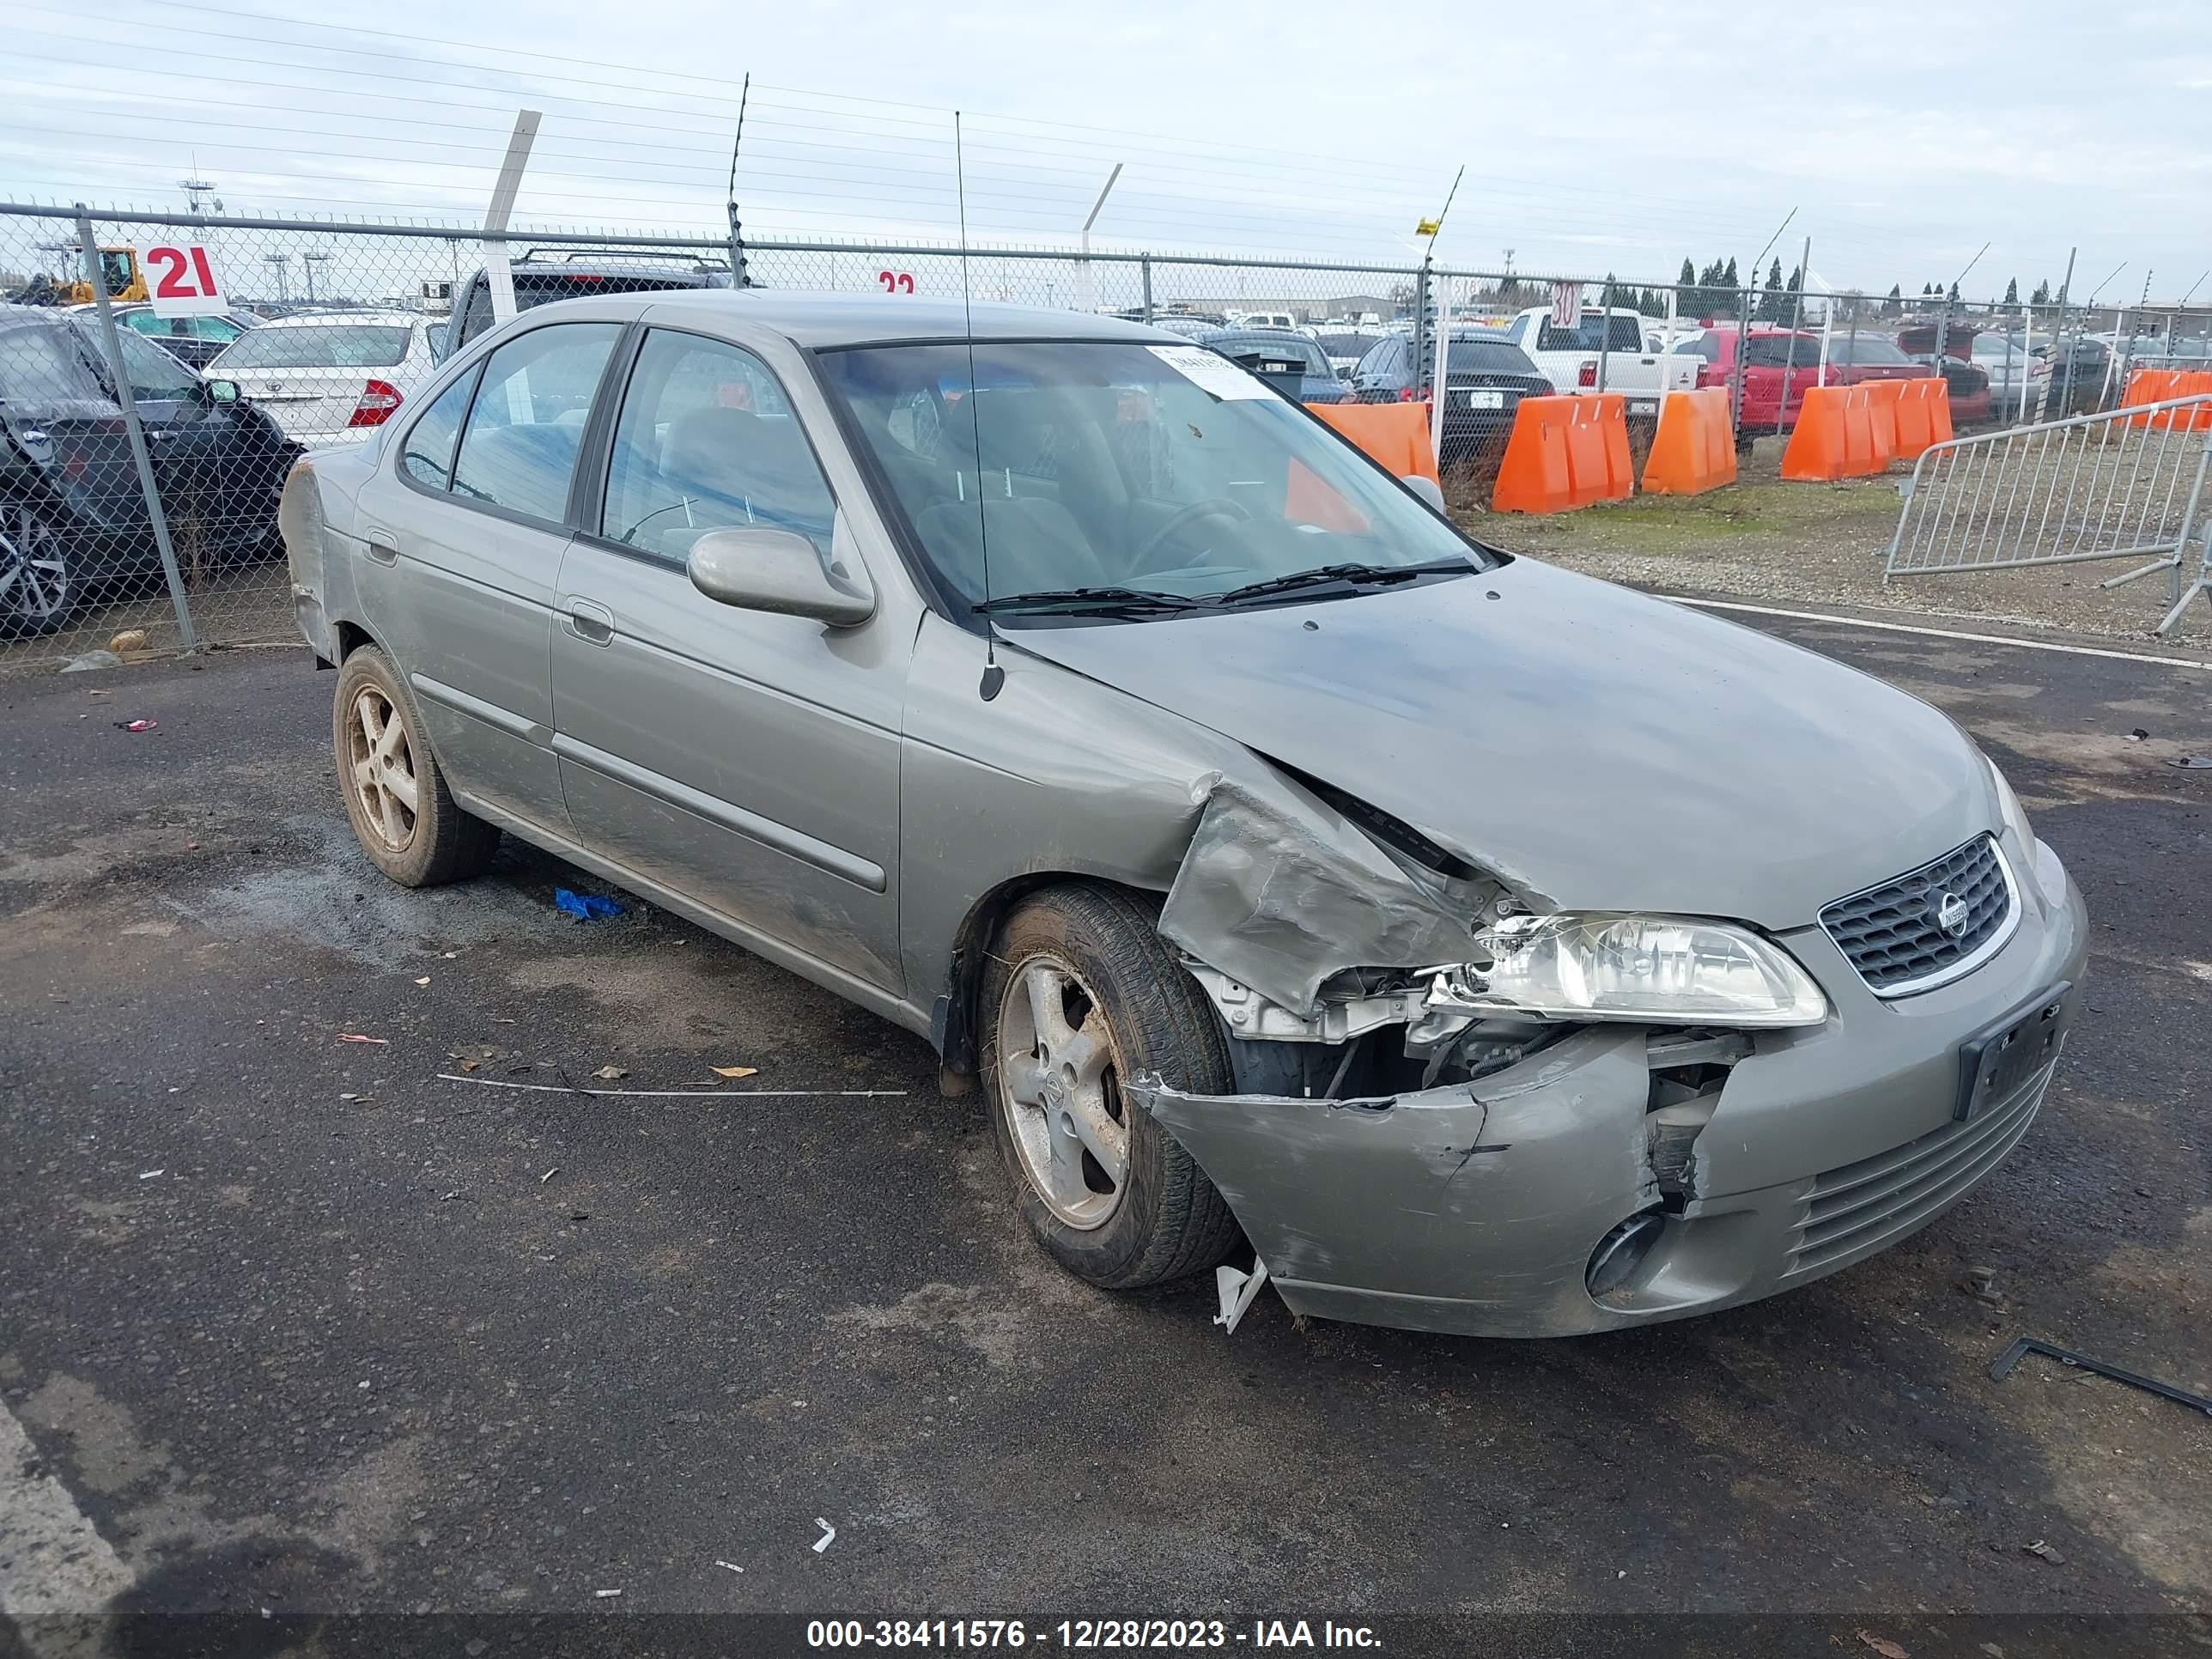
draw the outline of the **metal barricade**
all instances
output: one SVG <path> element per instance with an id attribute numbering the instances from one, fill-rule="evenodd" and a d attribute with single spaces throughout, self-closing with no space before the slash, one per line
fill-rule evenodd
<path id="1" fill-rule="evenodd" d="M 2212 497 L 2205 489 L 2212 457 L 2212 393 L 2193 396 L 1956 439 L 1927 449 L 1902 487 L 1903 507 L 1886 556 L 1885 583 L 1891 578 L 2137 558 L 2148 561 L 2100 584 L 2110 589 L 2162 571 L 2168 573 L 2170 606 L 2158 630 L 2170 632 L 2196 594 L 2212 592 Z"/>

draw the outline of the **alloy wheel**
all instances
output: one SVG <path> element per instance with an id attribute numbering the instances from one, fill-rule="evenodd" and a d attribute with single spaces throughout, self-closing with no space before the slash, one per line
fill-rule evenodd
<path id="1" fill-rule="evenodd" d="M 416 826 L 419 796 L 417 776 L 404 723 L 392 702 L 374 686 L 364 686 L 356 696 L 349 733 L 349 758 L 356 795 L 365 822 L 392 852 L 403 851 L 412 840 Z"/>
<path id="2" fill-rule="evenodd" d="M 25 506 L 15 506 L 0 517 L 0 617 L 29 631 L 44 632 L 55 626 L 70 610 L 73 587 L 67 555 L 52 528 Z"/>
<path id="3" fill-rule="evenodd" d="M 1097 999 L 1071 966 L 1051 957 L 1036 956 L 1020 964 L 1008 980 L 999 1014 L 1000 1105 L 1031 1187 L 1054 1215 L 1070 1226 L 1087 1231 L 1103 1225 L 1115 1213 L 1130 1176 L 1129 1130 L 1112 1037 Z"/>

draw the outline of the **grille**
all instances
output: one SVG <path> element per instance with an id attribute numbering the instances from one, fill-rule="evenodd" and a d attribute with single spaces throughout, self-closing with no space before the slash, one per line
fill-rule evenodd
<path id="1" fill-rule="evenodd" d="M 1966 1123 L 1952 1123 L 1898 1148 L 1816 1176 L 1784 1273 L 1784 1280 L 1881 1248 L 1922 1225 L 1980 1180 L 2022 1137 L 2040 1107 L 2056 1063 L 2031 1076 L 2009 1098 Z"/>
<path id="2" fill-rule="evenodd" d="M 2018 906 L 2008 872 L 1991 836 L 1985 835 L 1916 870 L 1828 905 L 1820 913 L 1822 926 L 1869 987 L 1881 995 L 1900 995 L 1965 973 L 2014 921 Z M 1957 896 L 1966 906 L 1966 926 L 1956 938 L 1943 931 L 1937 915 L 1947 894 Z"/>

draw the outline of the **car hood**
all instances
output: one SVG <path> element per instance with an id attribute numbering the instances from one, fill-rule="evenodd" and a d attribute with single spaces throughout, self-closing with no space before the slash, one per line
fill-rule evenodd
<path id="1" fill-rule="evenodd" d="M 1719 915 L 1781 930 L 1812 923 L 1822 905 L 1940 855 L 1997 823 L 1994 787 L 1977 750 L 1949 718 L 1917 699 L 1805 649 L 1685 607 L 1522 558 L 1484 573 L 1341 599 L 1143 623 L 1018 629 L 1002 635 L 1020 649 L 1180 714 L 1401 818 L 1544 906 Z"/>

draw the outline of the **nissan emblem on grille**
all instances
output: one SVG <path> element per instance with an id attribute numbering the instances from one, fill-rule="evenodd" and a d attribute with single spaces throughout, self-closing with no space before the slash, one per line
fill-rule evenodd
<path id="1" fill-rule="evenodd" d="M 1994 838 L 1984 835 L 1929 863 L 1823 908 L 1820 923 L 1870 988 L 1882 996 L 1902 996 L 1943 983 L 1970 971 L 2001 947 L 2018 921 L 2021 904 L 2010 871 Z"/>
<path id="2" fill-rule="evenodd" d="M 1962 938 L 1969 924 L 1971 911 L 1966 901 L 1954 893 L 1945 892 L 1935 911 L 1939 927 L 1954 940 Z"/>

